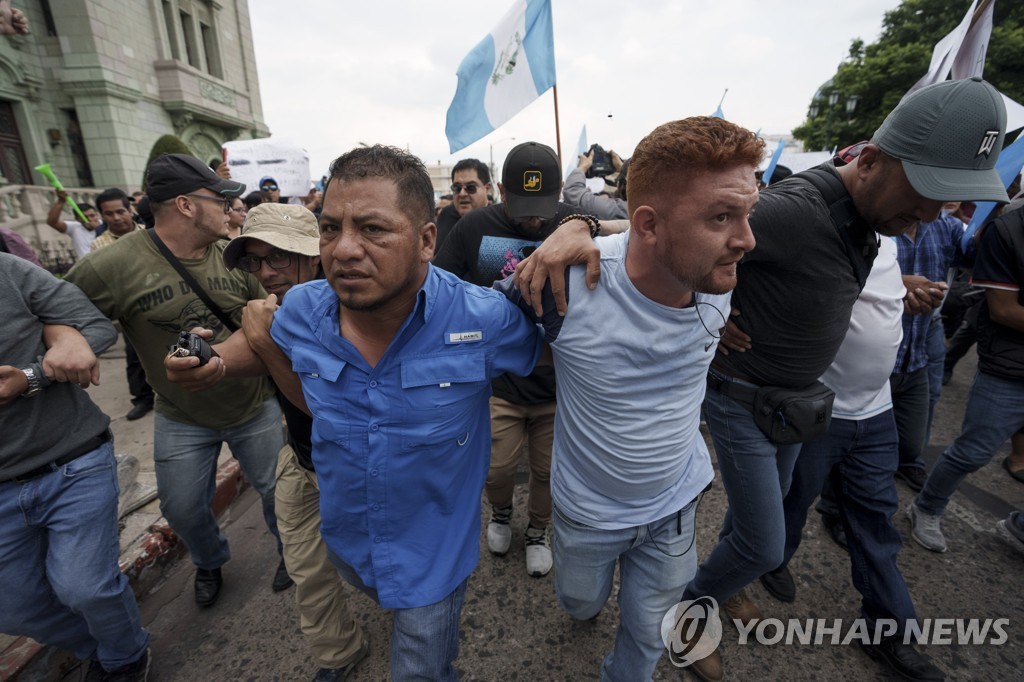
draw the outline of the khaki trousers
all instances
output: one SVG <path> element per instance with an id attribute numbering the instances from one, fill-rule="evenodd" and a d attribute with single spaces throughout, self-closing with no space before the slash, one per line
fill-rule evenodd
<path id="1" fill-rule="evenodd" d="M 490 504 L 499 508 L 511 506 L 513 502 L 515 476 L 524 445 L 528 436 L 529 493 L 528 512 L 530 524 L 537 528 L 545 528 L 551 521 L 551 511 L 550 473 L 556 403 L 552 402 L 535 405 L 517 405 L 493 396 L 490 400 L 492 439 L 491 462 L 485 488 Z"/>
<path id="2" fill-rule="evenodd" d="M 278 527 L 283 545 L 283 556 L 287 570 L 296 585 L 296 600 L 299 612 L 301 630 L 310 642 L 312 655 L 321 668 L 340 668 L 352 661 L 361 648 L 363 636 L 349 608 L 346 584 L 327 557 L 326 546 L 320 534 L 320 495 L 316 474 L 299 465 L 293 449 L 286 444 L 279 453 L 275 499 Z"/>

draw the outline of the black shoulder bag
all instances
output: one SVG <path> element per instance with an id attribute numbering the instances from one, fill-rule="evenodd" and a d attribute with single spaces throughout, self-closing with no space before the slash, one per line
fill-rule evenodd
<path id="1" fill-rule="evenodd" d="M 206 305 L 211 312 L 226 326 L 229 331 L 233 332 L 239 329 L 238 325 L 217 305 L 171 251 L 157 234 L 154 228 L 148 228 L 146 232 L 155 245 L 171 266 L 175 269 L 190 288 Z"/>

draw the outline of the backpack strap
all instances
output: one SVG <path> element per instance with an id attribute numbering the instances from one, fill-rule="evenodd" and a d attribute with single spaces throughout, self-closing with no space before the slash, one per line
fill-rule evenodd
<path id="1" fill-rule="evenodd" d="M 874 260 L 878 252 L 879 241 L 874 231 L 867 226 L 857 210 L 851 197 L 839 177 L 821 165 L 795 174 L 785 181 L 801 180 L 811 185 L 819 192 L 828 208 L 831 219 L 843 243 L 846 254 L 859 284 L 862 291 Z"/>

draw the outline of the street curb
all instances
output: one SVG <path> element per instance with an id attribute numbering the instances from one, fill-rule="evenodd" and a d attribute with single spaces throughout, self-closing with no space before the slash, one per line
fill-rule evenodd
<path id="1" fill-rule="evenodd" d="M 119 568 L 128 578 L 136 599 L 141 600 L 163 577 L 170 566 L 179 558 L 186 554 L 186 549 L 164 518 L 160 516 L 132 546 L 122 553 L 119 559 Z M 0 653 L 0 682 L 13 682 L 32 661 L 45 654 L 49 648 L 26 637 L 20 637 Z M 215 516 L 220 517 L 237 497 L 248 487 L 237 460 L 230 458 L 219 465 L 216 476 L 216 487 L 212 507 Z M 59 663 L 61 677 L 79 663 L 67 652 L 52 650 L 53 663 Z"/>

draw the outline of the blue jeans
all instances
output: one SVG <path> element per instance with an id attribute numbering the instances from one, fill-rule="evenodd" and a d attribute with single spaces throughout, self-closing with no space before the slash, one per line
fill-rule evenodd
<path id="1" fill-rule="evenodd" d="M 853 584 L 862 596 L 862 614 L 871 628 L 877 619 L 896 619 L 902 625 L 916 615 L 907 587 L 897 564 L 897 557 L 902 545 L 901 535 L 890 519 L 898 509 L 899 502 L 893 476 L 898 464 L 898 438 L 892 410 L 858 421 L 833 418 L 827 434 L 803 446 L 793 473 L 792 485 L 784 501 L 786 536 L 784 564 L 788 564 L 799 546 L 809 507 L 824 485 L 831 493 L 846 532 L 851 562 Z"/>
<path id="2" fill-rule="evenodd" d="M 930 441 L 931 428 L 934 415 L 935 407 L 941 396 L 946 350 L 944 332 L 941 317 L 934 315 L 929 322 L 929 328 L 926 340 L 926 350 L 928 357 L 927 371 L 929 390 L 929 407 L 923 444 L 926 448 Z"/>
<path id="3" fill-rule="evenodd" d="M 248 422 L 222 430 L 212 429 L 186 424 L 173 420 L 158 412 L 155 417 L 154 432 L 154 459 L 161 512 L 189 549 L 193 563 L 199 568 L 208 570 L 217 569 L 230 559 L 230 551 L 212 510 L 216 482 L 217 460 L 223 442 L 227 443 L 250 484 L 260 494 L 267 528 L 278 538 L 274 508 L 274 494 L 277 457 L 284 443 L 280 409 L 276 401 L 272 399 L 265 402 L 260 413 Z M 277 538 L 278 553 L 282 545 Z"/>
<path id="4" fill-rule="evenodd" d="M 23 636 L 72 652 L 77 658 L 97 660 L 108 671 L 137 661 L 149 645 L 149 635 L 141 626 L 139 610 L 128 580 L 118 568 L 119 547 L 117 509 L 119 491 L 113 445 L 109 442 L 47 474 L 21 483 L 0 483 L 0 632 Z"/>
<path id="5" fill-rule="evenodd" d="M 709 389 L 704 402 L 707 421 L 713 440 L 722 479 L 729 503 L 717 545 L 700 567 L 683 596 L 688 599 L 710 595 L 720 603 L 730 598 L 755 578 L 778 567 L 782 563 L 785 540 L 783 499 L 790 487 L 793 468 L 801 448 L 801 444 L 779 445 L 771 443 L 755 424 L 751 413 L 737 401 Z"/>
<path id="6" fill-rule="evenodd" d="M 443 682 L 457 682 L 459 675 L 454 665 L 459 653 L 459 632 L 461 613 L 469 577 L 452 592 L 439 602 L 421 607 L 393 609 L 393 623 L 390 659 L 391 679 L 400 682 L 426 681 Z M 356 571 L 347 564 L 328 548 L 328 557 L 337 569 L 342 578 L 379 604 L 376 590 L 365 585 Z"/>
<path id="7" fill-rule="evenodd" d="M 928 424 L 929 404 L 929 390 L 928 367 L 923 367 L 910 373 L 893 373 L 890 377 L 890 384 L 893 406 L 893 411 L 899 436 L 899 468 L 916 467 L 924 469 L 925 464 L 922 456 Z"/>
<path id="8" fill-rule="evenodd" d="M 978 372 L 968 396 L 961 433 L 942 454 L 916 499 L 917 507 L 927 514 L 941 515 L 953 493 L 964 478 L 988 463 L 998 448 L 1024 424 L 1024 382 L 1009 380 Z"/>
<path id="9" fill-rule="evenodd" d="M 662 619 L 668 610 L 678 603 L 683 589 L 696 571 L 695 526 L 696 501 L 692 501 L 679 512 L 648 524 L 616 530 L 597 529 L 568 519 L 555 505 L 553 510 L 555 587 L 560 606 L 572 617 L 581 620 L 592 618 L 603 608 L 611 593 L 616 562 L 620 571 L 620 587 L 618 597 L 620 617 L 613 649 L 604 659 L 601 670 L 601 680 L 650 680 L 660 657 L 665 651 L 660 632 Z"/>

